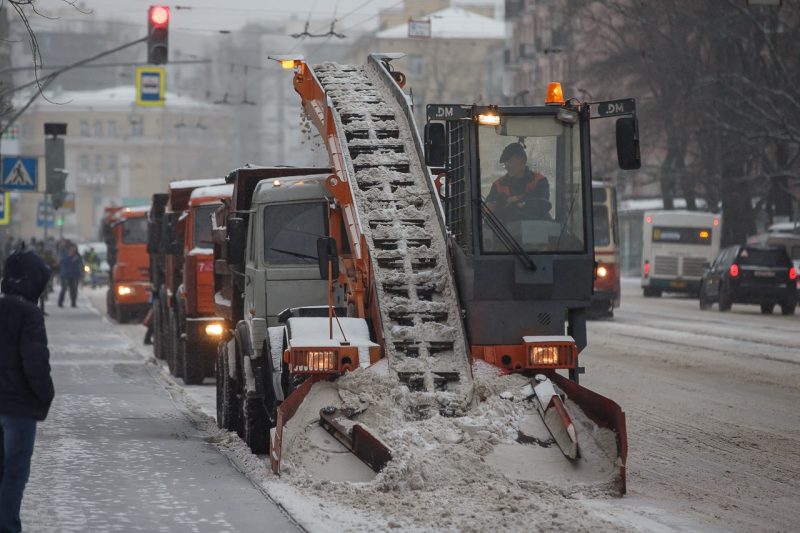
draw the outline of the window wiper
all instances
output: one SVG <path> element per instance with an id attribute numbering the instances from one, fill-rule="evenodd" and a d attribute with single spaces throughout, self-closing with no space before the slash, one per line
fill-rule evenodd
<path id="1" fill-rule="evenodd" d="M 513 236 L 506 227 L 497 217 L 488 206 L 483 198 L 480 199 L 481 212 L 486 219 L 490 227 L 500 240 L 526 267 L 532 271 L 536 271 L 537 267 L 528 254 L 524 250 L 518 241 Z"/>
<path id="2" fill-rule="evenodd" d="M 318 261 L 318 257 L 305 254 L 288 250 L 279 249 L 270 247 L 270 250 L 299 258 L 312 260 L 313 261 Z"/>

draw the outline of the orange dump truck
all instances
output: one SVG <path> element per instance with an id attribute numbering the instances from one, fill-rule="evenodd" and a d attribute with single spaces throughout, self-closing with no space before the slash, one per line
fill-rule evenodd
<path id="1" fill-rule="evenodd" d="M 147 212 L 150 206 L 139 206 L 137 207 L 107 207 L 103 221 L 103 229 L 104 239 L 107 245 L 110 276 L 106 300 L 108 314 L 120 323 L 136 318 L 140 319 L 146 314 L 149 304 L 150 287 L 149 278 L 149 260 L 146 248 L 147 238 Z"/>
<path id="2" fill-rule="evenodd" d="M 182 379 L 188 384 L 201 383 L 206 376 L 212 376 L 217 343 L 222 333 L 221 321 L 214 315 L 213 292 L 213 251 L 211 241 L 211 213 L 231 194 L 221 178 L 172 181 L 166 195 L 155 195 L 150 217 L 150 228 L 151 280 L 153 293 L 154 349 L 156 356 L 167 361 L 171 374 Z"/>

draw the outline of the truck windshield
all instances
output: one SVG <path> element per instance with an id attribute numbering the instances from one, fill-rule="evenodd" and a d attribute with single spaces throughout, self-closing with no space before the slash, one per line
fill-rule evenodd
<path id="1" fill-rule="evenodd" d="M 220 204 L 213 204 L 196 208 L 194 215 L 194 226 L 193 231 L 194 241 L 193 246 L 200 248 L 213 248 L 212 234 L 211 229 L 211 216 Z"/>
<path id="2" fill-rule="evenodd" d="M 147 219 L 143 217 L 125 219 L 122 225 L 122 242 L 126 244 L 143 244 L 147 242 Z"/>
<path id="3" fill-rule="evenodd" d="M 327 226 L 326 207 L 324 203 L 314 202 L 271 205 L 265 209 L 264 224 L 265 262 L 270 265 L 290 266 L 295 265 L 317 265 L 317 239 L 327 235 Z"/>
<path id="4" fill-rule="evenodd" d="M 498 127 L 479 126 L 478 135 L 480 174 L 480 194 L 486 207 L 481 216 L 481 248 L 483 253 L 509 253 L 508 239 L 502 234 L 510 234 L 525 253 L 585 252 L 585 228 L 579 127 L 559 122 L 554 116 L 518 117 L 505 116 Z"/>

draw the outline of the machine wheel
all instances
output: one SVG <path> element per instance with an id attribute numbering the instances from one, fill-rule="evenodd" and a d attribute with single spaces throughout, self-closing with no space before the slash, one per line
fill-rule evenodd
<path id="1" fill-rule="evenodd" d="M 241 430 L 239 417 L 240 413 L 237 394 L 237 382 L 230 377 L 229 359 L 227 353 L 227 343 L 223 341 L 219 343 L 217 353 L 217 420 L 218 424 L 221 428 L 239 433 Z"/>
<path id="2" fill-rule="evenodd" d="M 723 285 L 720 287 L 719 292 L 718 303 L 719 311 L 726 312 L 730 310 L 732 306 L 731 296 L 730 293 L 730 289 Z"/>
<path id="3" fill-rule="evenodd" d="M 245 393 L 242 399 L 242 438 L 254 454 L 264 454 L 268 453 L 269 447 L 269 427 L 267 414 L 262 399 L 258 397 L 249 399 Z"/>
<path id="4" fill-rule="evenodd" d="M 795 314 L 796 306 L 796 302 L 791 302 L 793 303 L 781 304 L 781 311 L 782 315 L 793 315 Z"/>
<path id="5" fill-rule="evenodd" d="M 662 291 L 661 290 L 649 287 L 645 287 L 644 289 L 643 287 L 643 293 L 644 297 L 661 297 L 662 293 Z"/>
<path id="6" fill-rule="evenodd" d="M 189 341 L 188 337 L 181 341 L 183 354 L 183 380 L 186 385 L 195 385 L 203 383 L 206 373 L 205 363 L 203 359 L 203 354 L 201 349 L 194 343 Z"/>
<path id="7" fill-rule="evenodd" d="M 774 303 L 763 303 L 760 305 L 761 313 L 764 314 L 772 314 L 774 309 L 775 305 Z"/>

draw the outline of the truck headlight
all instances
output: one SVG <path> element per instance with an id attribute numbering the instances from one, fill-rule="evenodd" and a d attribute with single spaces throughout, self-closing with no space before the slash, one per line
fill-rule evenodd
<path id="1" fill-rule="evenodd" d="M 338 354 L 336 350 L 304 349 L 292 349 L 291 353 L 292 357 L 292 372 L 307 372 L 311 373 L 326 372 L 336 372 L 338 365 Z"/>
<path id="2" fill-rule="evenodd" d="M 127 286 L 123 285 L 121 285 L 117 287 L 117 293 L 119 296 L 123 296 L 131 294 L 133 291 L 132 287 Z"/>
<path id="3" fill-rule="evenodd" d="M 212 337 L 221 337 L 224 331 L 223 325 L 220 323 L 210 323 L 205 326 L 205 334 Z"/>

